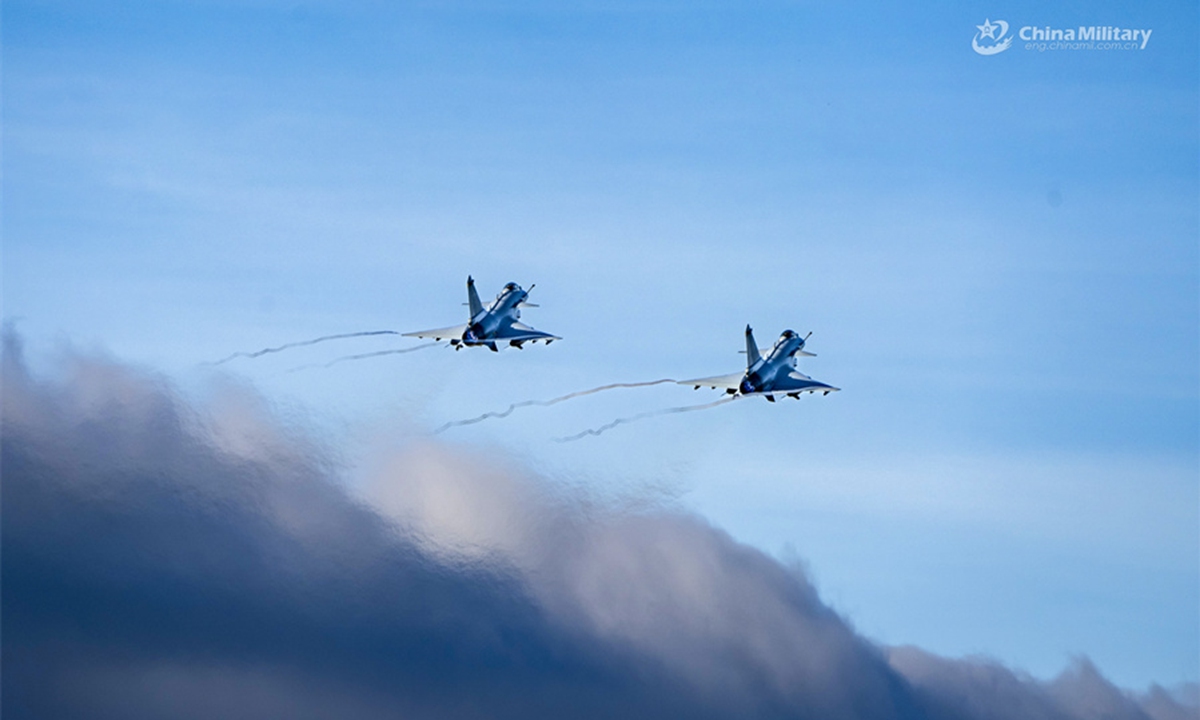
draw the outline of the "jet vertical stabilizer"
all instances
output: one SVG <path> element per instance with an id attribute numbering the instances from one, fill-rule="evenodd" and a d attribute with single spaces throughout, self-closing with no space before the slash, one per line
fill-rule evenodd
<path id="1" fill-rule="evenodd" d="M 473 279 L 470 275 L 467 281 L 468 299 L 470 315 L 469 320 L 473 321 L 483 310 L 483 307 L 475 287 Z"/>
<path id="2" fill-rule="evenodd" d="M 747 359 L 747 369 L 752 368 L 761 358 L 760 354 L 753 336 L 751 327 L 747 325 L 745 332 L 746 349 Z"/>

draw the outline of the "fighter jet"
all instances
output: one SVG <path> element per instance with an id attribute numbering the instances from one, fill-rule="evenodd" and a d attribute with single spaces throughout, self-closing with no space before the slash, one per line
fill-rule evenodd
<path id="1" fill-rule="evenodd" d="M 485 310 L 476 291 L 473 278 L 469 276 L 467 280 L 468 301 L 470 316 L 467 324 L 437 329 L 407 333 L 403 336 L 440 340 L 448 339 L 457 351 L 463 347 L 486 346 L 494 352 L 498 351 L 497 344 L 507 342 L 510 346 L 521 349 L 525 342 L 534 343 L 540 340 L 549 343 L 561 337 L 538 331 L 519 322 L 521 306 L 537 307 L 526 302 L 528 292 L 515 283 L 510 282 L 505 286 L 490 307 Z"/>
<path id="2" fill-rule="evenodd" d="M 814 380 L 796 369 L 797 358 L 801 356 L 812 357 L 816 355 L 803 350 L 808 336 L 802 338 L 792 330 L 785 330 L 773 346 L 762 355 L 755 342 L 751 328 L 748 324 L 745 331 L 747 366 L 746 372 L 678 382 L 683 385 L 692 385 L 696 390 L 703 386 L 724 389 L 729 395 L 760 395 L 773 403 L 776 396 L 789 396 L 798 399 L 801 393 L 810 392 L 827 394 L 840 389 Z"/>

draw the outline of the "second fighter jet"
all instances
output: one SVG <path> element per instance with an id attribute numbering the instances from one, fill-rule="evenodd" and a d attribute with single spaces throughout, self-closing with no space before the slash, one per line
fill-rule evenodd
<path id="1" fill-rule="evenodd" d="M 490 307 L 485 309 L 480 301 L 473 279 L 469 276 L 467 280 L 468 301 L 470 318 L 467 324 L 437 329 L 406 333 L 405 336 L 450 341 L 457 351 L 463 347 L 482 346 L 498 352 L 498 344 L 506 343 L 519 349 L 527 342 L 532 343 L 543 341 L 548 344 L 561 337 L 539 331 L 520 322 L 520 306 L 534 306 L 527 303 L 528 292 L 515 283 L 510 282 L 505 286 Z"/>
<path id="2" fill-rule="evenodd" d="M 773 403 L 776 396 L 789 396 L 798 399 L 801 393 L 818 392 L 826 394 L 840 389 L 814 380 L 795 369 L 798 356 L 814 356 L 803 350 L 807 337 L 802 338 L 792 330 L 785 330 L 773 346 L 763 355 L 756 345 L 751 328 L 747 326 L 745 332 L 747 367 L 745 371 L 728 375 L 679 381 L 683 385 L 690 385 L 697 389 L 702 386 L 722 389 L 730 395 L 760 395 Z"/>

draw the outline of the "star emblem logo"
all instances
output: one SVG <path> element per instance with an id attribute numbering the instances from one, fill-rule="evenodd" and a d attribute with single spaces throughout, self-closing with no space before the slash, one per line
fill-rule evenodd
<path id="1" fill-rule="evenodd" d="M 985 24 L 978 26 L 976 26 L 980 32 L 980 38 L 989 38 L 996 41 L 995 32 L 1001 26 L 998 24 L 992 25 L 989 19 L 985 19 Z"/>
<path id="2" fill-rule="evenodd" d="M 997 20 L 994 24 L 988 17 L 982 25 L 975 26 L 978 31 L 972 40 L 972 47 L 979 55 L 992 55 L 1002 52 L 1010 47 L 1013 41 L 1013 37 L 1008 35 L 1009 25 L 1007 21 Z"/>

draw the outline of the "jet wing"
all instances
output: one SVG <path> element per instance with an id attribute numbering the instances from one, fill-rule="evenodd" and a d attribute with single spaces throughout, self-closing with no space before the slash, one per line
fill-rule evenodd
<path id="1" fill-rule="evenodd" d="M 402 335 L 408 337 L 427 338 L 438 340 L 448 340 L 461 338 L 468 325 L 461 325 L 444 328 L 406 333 Z"/>
<path id="2" fill-rule="evenodd" d="M 677 381 L 678 384 L 693 386 L 694 388 L 705 387 L 737 390 L 745 374 L 740 372 L 732 374 L 682 381 Z"/>
<path id="3" fill-rule="evenodd" d="M 776 396 L 781 395 L 797 395 L 804 392 L 820 392 L 825 393 L 838 391 L 838 388 L 816 381 L 800 372 L 794 371 L 786 376 L 776 379 L 770 390 L 755 394 Z"/>
<path id="4" fill-rule="evenodd" d="M 561 338 L 557 336 L 537 330 L 520 322 L 513 322 L 498 329 L 493 336 L 487 339 L 492 340 L 510 342 L 524 342 L 540 340 L 556 340 Z"/>

